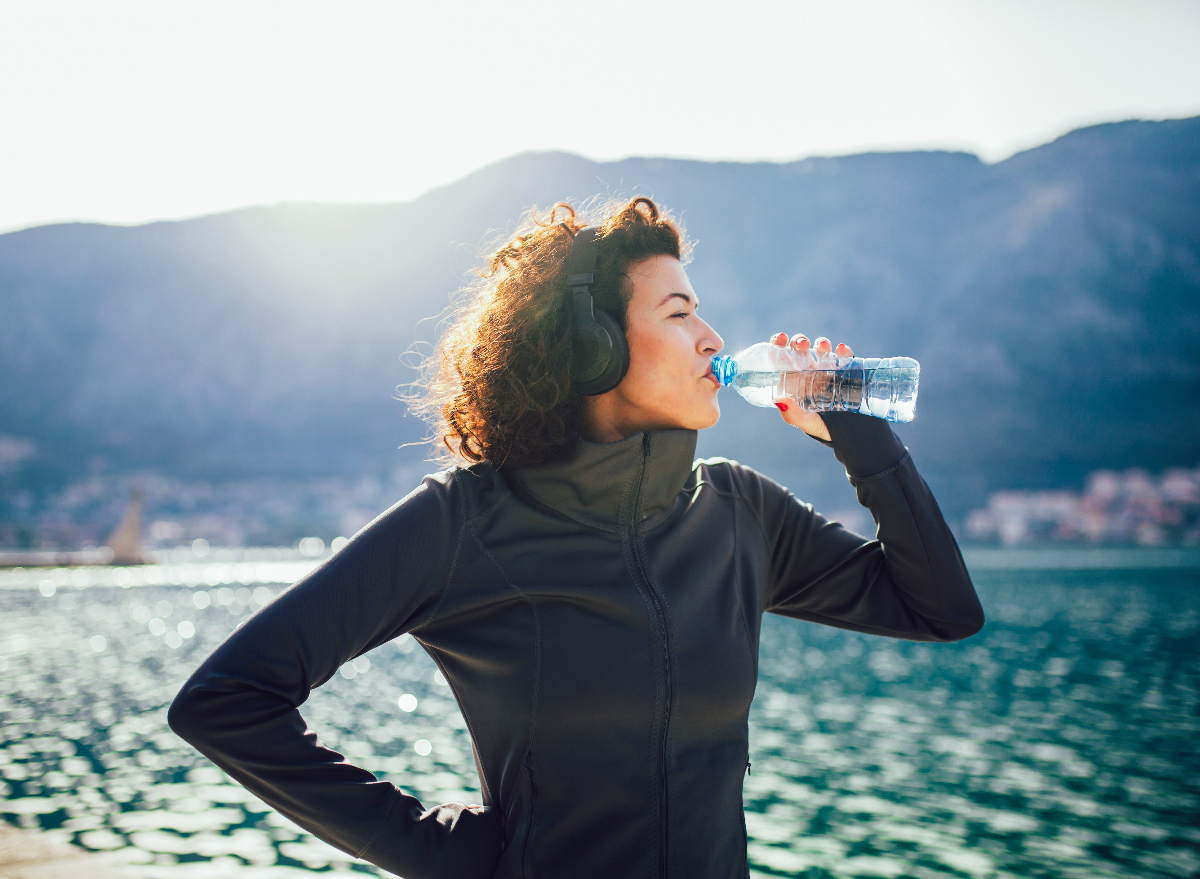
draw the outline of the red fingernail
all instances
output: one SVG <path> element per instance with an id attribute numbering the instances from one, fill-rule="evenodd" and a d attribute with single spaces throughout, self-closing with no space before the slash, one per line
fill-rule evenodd
<path id="1" fill-rule="evenodd" d="M 786 403 L 776 402 L 775 404 L 779 409 L 781 411 L 787 411 L 789 407 Z"/>

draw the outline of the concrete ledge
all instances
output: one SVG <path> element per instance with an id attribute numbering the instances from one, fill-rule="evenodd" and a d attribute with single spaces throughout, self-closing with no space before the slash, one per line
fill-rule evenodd
<path id="1" fill-rule="evenodd" d="M 69 843 L 66 834 L 19 829 L 0 821 L 0 879 L 128 879 L 128 875 L 104 863 L 95 855 Z"/>

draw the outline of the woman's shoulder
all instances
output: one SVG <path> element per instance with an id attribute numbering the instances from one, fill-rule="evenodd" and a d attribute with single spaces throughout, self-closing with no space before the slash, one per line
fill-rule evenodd
<path id="1" fill-rule="evenodd" d="M 754 469 L 736 461 L 721 457 L 696 460 L 693 466 L 696 487 L 707 486 L 730 504 L 741 510 L 757 523 L 768 544 L 773 542 L 771 535 L 779 533 L 780 526 L 794 516 L 809 517 L 813 515 L 812 507 L 796 498 L 788 488 Z"/>
<path id="2" fill-rule="evenodd" d="M 787 489 L 773 480 L 748 466 L 724 457 L 711 457 L 696 460 L 693 465 L 693 479 L 696 485 L 707 485 L 717 492 L 749 500 L 758 500 L 765 494 L 787 493 Z"/>
<path id="3" fill-rule="evenodd" d="M 417 487 L 393 506 L 387 513 L 419 512 L 429 514 L 440 509 L 445 516 L 452 512 L 470 518 L 489 508 L 511 493 L 503 479 L 490 463 L 483 462 L 466 467 L 455 465 L 425 475 Z"/>
<path id="4" fill-rule="evenodd" d="M 353 542 L 381 541 L 389 545 L 399 540 L 403 542 L 440 541 L 446 534 L 457 533 L 468 520 L 491 507 L 508 494 L 507 487 L 491 467 L 485 464 L 468 467 L 453 466 L 425 475 L 416 487 L 394 503 L 360 531 Z"/>

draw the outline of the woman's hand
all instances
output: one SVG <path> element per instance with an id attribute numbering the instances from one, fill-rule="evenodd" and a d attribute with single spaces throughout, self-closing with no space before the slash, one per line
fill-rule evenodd
<path id="1" fill-rule="evenodd" d="M 776 401 L 784 421 L 819 439 L 829 441 L 831 437 L 826 426 L 818 413 L 805 411 L 800 408 L 799 404 L 793 401 Z M 782 347 L 789 346 L 800 355 L 807 354 L 818 356 L 829 353 L 834 350 L 830 341 L 824 337 L 818 338 L 814 346 L 805 335 L 798 334 L 789 339 L 785 333 L 779 333 L 772 337 L 771 343 Z M 853 357 L 853 351 L 845 343 L 837 345 L 835 354 L 840 357 Z"/>

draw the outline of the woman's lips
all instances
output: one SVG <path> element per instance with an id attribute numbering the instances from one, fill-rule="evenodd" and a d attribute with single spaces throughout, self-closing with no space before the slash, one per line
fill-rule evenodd
<path id="1" fill-rule="evenodd" d="M 709 369 L 703 377 L 704 378 L 711 380 L 714 386 L 719 389 L 720 384 L 717 378 L 713 372 L 710 364 Z"/>

